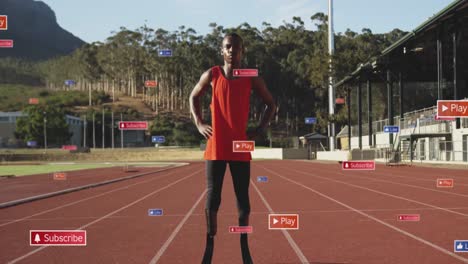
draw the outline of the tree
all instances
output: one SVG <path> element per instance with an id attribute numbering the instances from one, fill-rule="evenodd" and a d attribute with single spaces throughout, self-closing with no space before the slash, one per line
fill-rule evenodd
<path id="1" fill-rule="evenodd" d="M 22 140 L 23 142 L 30 141 L 36 141 L 40 145 L 44 146 L 44 124 L 46 124 L 47 134 L 47 142 L 49 146 L 54 145 L 60 146 L 66 143 L 71 138 L 72 134 L 69 132 L 64 110 L 60 106 L 48 104 L 49 105 L 34 105 L 26 107 L 23 112 L 26 115 L 17 119 L 15 135 L 16 138 Z"/>

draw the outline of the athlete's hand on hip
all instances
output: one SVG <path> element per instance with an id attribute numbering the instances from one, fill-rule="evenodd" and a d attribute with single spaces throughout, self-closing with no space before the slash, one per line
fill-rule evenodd
<path id="1" fill-rule="evenodd" d="M 198 127 L 197 128 L 200 134 L 201 134 L 207 139 L 209 139 L 212 135 L 212 127 L 210 125 L 204 124 L 200 124 L 196 126 Z"/>

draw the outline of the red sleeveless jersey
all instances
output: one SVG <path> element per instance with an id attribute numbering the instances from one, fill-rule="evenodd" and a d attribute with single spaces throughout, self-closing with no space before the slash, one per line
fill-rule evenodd
<path id="1" fill-rule="evenodd" d="M 251 78 L 247 77 L 239 78 L 228 80 L 223 74 L 220 66 L 211 67 L 211 73 L 212 79 L 211 83 L 212 87 L 212 98 L 210 106 L 211 112 L 212 127 L 213 131 L 212 136 L 208 139 L 206 149 L 203 157 L 207 160 L 250 161 L 251 159 L 251 153 L 233 152 L 233 141 L 240 140 L 247 140 L 246 130 L 248 121 L 250 96 L 251 92 Z"/>

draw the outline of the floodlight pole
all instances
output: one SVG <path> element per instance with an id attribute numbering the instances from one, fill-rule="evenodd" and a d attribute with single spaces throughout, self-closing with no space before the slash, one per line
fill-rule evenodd
<path id="1" fill-rule="evenodd" d="M 102 112 L 102 149 L 106 148 L 105 147 L 105 111 L 103 107 Z"/>
<path id="2" fill-rule="evenodd" d="M 329 64 L 330 62 L 329 71 L 330 74 L 329 79 L 329 115 L 331 116 L 335 114 L 335 94 L 333 85 L 332 66 L 332 57 L 334 54 L 334 41 L 333 18 L 333 0 L 329 0 L 328 28 L 328 44 L 330 59 Z M 334 121 L 330 121 L 328 125 L 329 129 L 330 151 L 335 151 L 335 125 Z"/>
<path id="3" fill-rule="evenodd" d="M 86 140 L 87 124 L 87 119 L 85 114 L 83 124 L 83 146 L 85 149 L 86 145 Z"/>
<path id="4" fill-rule="evenodd" d="M 121 146 L 122 151 L 123 149 L 123 140 L 124 142 L 123 138 L 124 134 L 123 136 L 123 129 L 120 129 Z M 121 113 L 120 112 L 121 122 L 123 122 L 123 114 Z"/>
<path id="5" fill-rule="evenodd" d="M 43 114 L 44 114 L 43 120 L 44 126 L 44 150 L 46 153 L 47 149 L 47 121 L 46 114 L 47 114 L 44 110 Z"/>
<path id="6" fill-rule="evenodd" d="M 111 135 L 112 139 L 112 149 L 114 149 L 114 113 L 112 110 L 111 115 L 111 129 L 112 135 L 111 133 L 112 137 Z"/>
<path id="7" fill-rule="evenodd" d="M 89 106 L 92 106 L 92 95 L 91 88 L 91 84 L 88 84 L 89 88 Z"/>

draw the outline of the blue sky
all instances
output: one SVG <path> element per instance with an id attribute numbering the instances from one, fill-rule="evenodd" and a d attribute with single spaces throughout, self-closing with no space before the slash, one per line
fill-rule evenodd
<path id="1" fill-rule="evenodd" d="M 263 20 L 275 26 L 282 25 L 284 21 L 291 21 L 293 16 L 300 16 L 306 23 L 306 28 L 313 29 L 313 25 L 310 21 L 310 16 L 318 12 L 328 13 L 328 0 L 238 0 L 234 1 L 212 0 L 133 0 L 129 1 L 115 0 L 41 0 L 46 3 L 55 11 L 58 22 L 61 26 L 87 42 L 103 41 L 111 35 L 110 31 L 118 31 L 121 26 L 134 30 L 145 24 L 153 28 L 163 28 L 170 31 L 176 30 L 182 25 L 195 29 L 199 35 L 209 33 L 208 23 L 213 22 L 228 27 L 234 27 L 246 22 L 261 29 Z M 452 0 L 334 0 L 335 32 L 344 32 L 348 28 L 359 33 L 362 28 L 369 28 L 375 33 L 384 33 L 396 28 L 408 31 L 413 29 L 452 2 Z"/>

